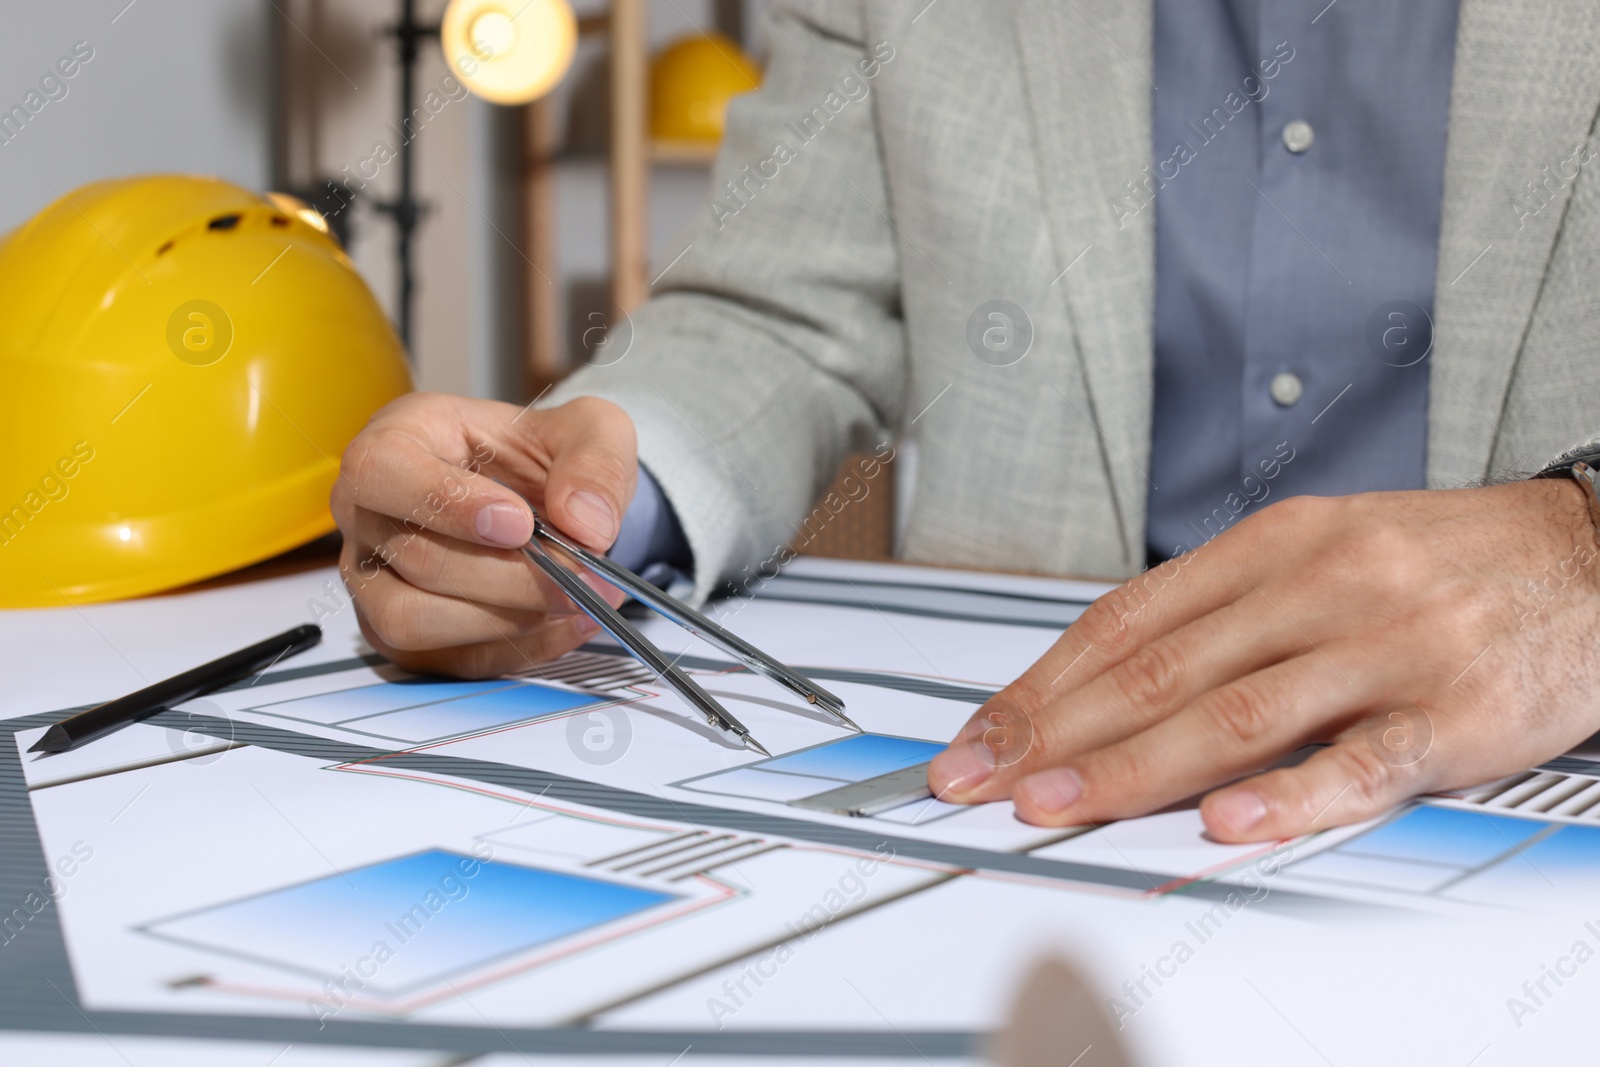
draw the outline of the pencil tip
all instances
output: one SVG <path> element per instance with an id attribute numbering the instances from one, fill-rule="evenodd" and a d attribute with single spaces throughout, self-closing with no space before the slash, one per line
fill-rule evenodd
<path id="1" fill-rule="evenodd" d="M 61 727 L 57 725 L 49 728 L 43 736 L 29 748 L 29 752 L 59 753 L 70 748 L 70 741 Z"/>

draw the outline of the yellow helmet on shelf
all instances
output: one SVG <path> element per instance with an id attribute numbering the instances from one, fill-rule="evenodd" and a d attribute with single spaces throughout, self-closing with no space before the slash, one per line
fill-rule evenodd
<path id="1" fill-rule="evenodd" d="M 7 305 L 0 332 L 0 607 L 19 608 L 116 599 L 173 588 L 262 560 L 332 531 L 328 500 L 341 451 L 377 408 L 412 388 L 402 348 L 371 293 L 318 214 L 288 196 L 259 196 L 218 179 L 195 176 L 148 176 L 93 183 L 62 197 L 0 243 L 0 289 Z"/>
<path id="2" fill-rule="evenodd" d="M 665 48 L 653 61 L 650 73 L 650 125 L 652 137 L 660 141 L 719 142 L 722 136 L 727 105 L 734 96 L 760 87 L 761 69 L 727 36 L 713 32 L 688 36 Z"/>

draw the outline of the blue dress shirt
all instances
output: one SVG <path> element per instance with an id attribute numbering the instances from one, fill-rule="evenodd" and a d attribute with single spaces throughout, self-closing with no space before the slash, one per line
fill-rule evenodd
<path id="1" fill-rule="evenodd" d="M 1154 401 L 1147 546 L 1154 559 L 1199 546 L 1265 502 L 1299 494 L 1329 495 L 1425 486 L 1429 346 L 1458 0 L 1155 0 L 1153 169 L 1162 186 L 1155 194 L 1156 258 Z"/>
<path id="2" fill-rule="evenodd" d="M 612 560 L 642 576 L 660 588 L 666 589 L 678 574 L 692 572 L 692 556 L 675 511 L 648 470 L 640 465 L 636 489 L 621 522 L 618 537 L 607 554 Z"/>
<path id="3" fill-rule="evenodd" d="M 1424 487 L 1431 321 L 1458 0 L 1154 0 L 1153 172 L 1157 183 L 1154 405 L 1147 547 L 1154 560 L 1199 546 L 1265 502 L 1291 496 Z M 671 505 L 644 470 L 612 555 L 635 571 L 661 562 L 692 570 L 692 558 Z"/>

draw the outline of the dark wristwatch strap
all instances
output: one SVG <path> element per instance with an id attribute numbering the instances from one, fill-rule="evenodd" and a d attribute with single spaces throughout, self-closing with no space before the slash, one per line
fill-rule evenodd
<path id="1" fill-rule="evenodd" d="M 1600 486 L 1596 486 L 1597 475 L 1600 471 L 1600 444 L 1592 443 L 1572 450 L 1558 457 L 1542 470 L 1532 477 L 1536 479 L 1569 477 L 1581 482 L 1596 501 L 1600 503 Z"/>

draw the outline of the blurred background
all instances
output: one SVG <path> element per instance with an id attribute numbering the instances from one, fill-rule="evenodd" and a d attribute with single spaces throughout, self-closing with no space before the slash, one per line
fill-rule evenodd
<path id="1" fill-rule="evenodd" d="M 54 0 L 12 7 L 0 50 L 0 117 L 20 106 L 63 56 L 93 54 L 23 120 L 0 125 L 0 234 L 12 229 L 62 194 L 94 179 L 148 172 L 213 174 L 252 189 L 289 191 L 323 210 L 392 320 L 399 321 L 396 201 L 400 193 L 400 51 L 400 0 Z M 425 115 L 410 127 L 418 214 L 414 238 L 410 345 L 418 388 L 528 401 L 549 381 L 608 342 L 614 307 L 615 190 L 610 179 L 611 68 L 614 35 L 641 88 L 644 125 L 637 208 L 622 213 L 641 260 L 628 268 L 636 277 L 673 261 L 675 232 L 705 204 L 715 141 L 650 136 L 648 65 L 673 43 L 719 41 L 723 34 L 759 63 L 762 0 L 633 0 L 637 32 L 610 33 L 608 0 L 571 0 L 581 32 L 572 64 L 551 93 L 530 105 L 500 106 L 464 91 L 446 66 L 437 36 L 418 41 L 412 101 Z M 427 30 L 440 24 L 446 0 L 415 0 L 412 18 Z"/>
<path id="2" fill-rule="evenodd" d="M 684 225 L 705 208 L 727 100 L 760 86 L 766 0 L 57 0 L 13 7 L 0 58 L 0 236 L 72 190 L 97 179 L 155 172 L 209 174 L 257 191 L 288 192 L 321 211 L 406 343 L 417 388 L 526 403 L 583 361 L 608 362 L 632 343 L 627 314 L 687 246 Z M 896 492 L 913 482 L 888 470 L 881 491 L 802 540 L 805 553 L 881 559 L 893 554 Z M 525 69 L 531 46 L 542 75 L 530 102 L 499 103 L 487 73 L 474 80 L 470 52 L 487 59 L 478 69 Z"/>

